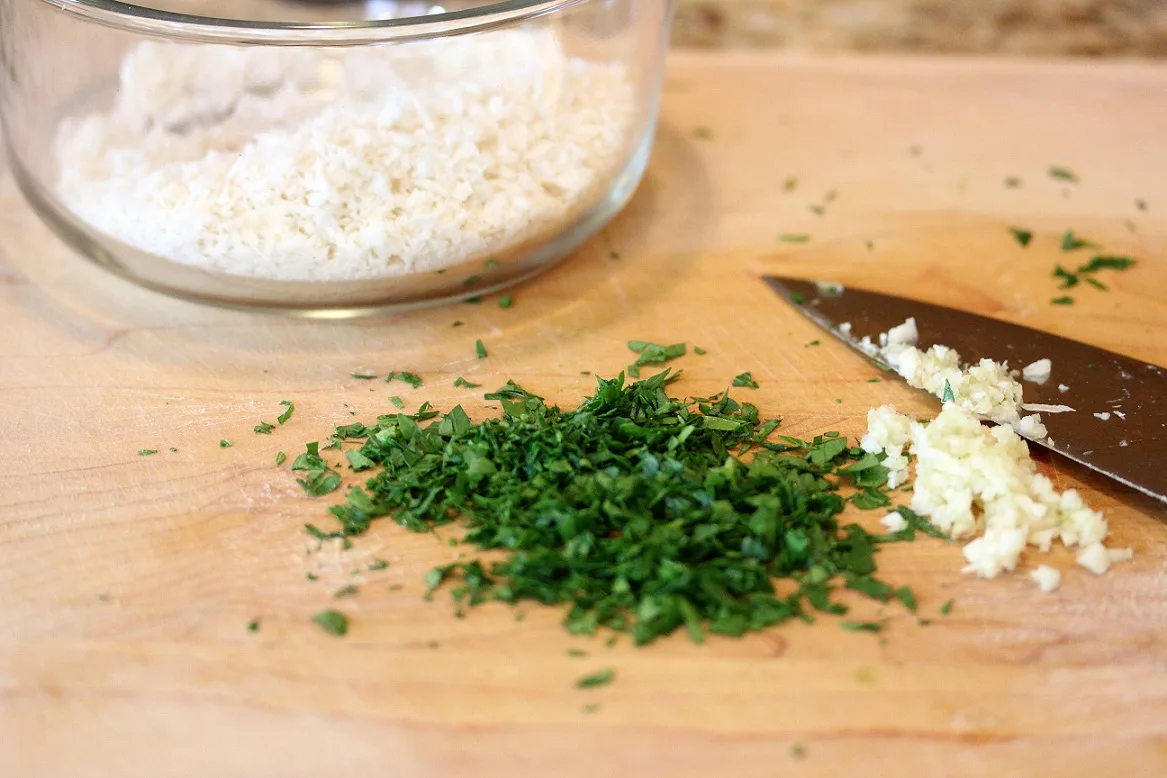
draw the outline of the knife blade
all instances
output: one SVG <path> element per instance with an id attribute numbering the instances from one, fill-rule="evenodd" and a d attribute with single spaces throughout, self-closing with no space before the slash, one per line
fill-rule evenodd
<path id="1" fill-rule="evenodd" d="M 859 341 L 866 335 L 878 343 L 878 335 L 914 316 L 920 333 L 920 349 L 939 343 L 957 350 L 966 364 L 986 357 L 1018 369 L 1044 357 L 1052 360 L 1052 376 L 1042 384 L 1023 381 L 1024 403 L 1071 406 L 1074 412 L 1040 413 L 1050 439 L 1033 442 L 1159 500 L 1167 503 L 1167 389 L 1167 369 L 1049 333 L 976 314 L 906 298 L 830 284 L 765 275 L 765 282 L 808 318 L 885 370 L 889 367 L 859 348 Z"/>

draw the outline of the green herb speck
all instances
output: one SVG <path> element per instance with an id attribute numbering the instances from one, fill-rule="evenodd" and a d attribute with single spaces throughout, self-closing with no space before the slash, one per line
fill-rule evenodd
<path id="1" fill-rule="evenodd" d="M 159 451 L 155 449 L 142 449 L 138 451 L 138 456 L 147 456 L 155 454 Z"/>
<path id="2" fill-rule="evenodd" d="M 1058 305 L 1070 305 L 1074 304 L 1074 299 L 1069 296 L 1063 296 L 1051 299 L 1051 304 Z"/>
<path id="3" fill-rule="evenodd" d="M 700 347 L 695 346 L 693 350 L 695 354 L 699 356 L 703 356 L 707 354 L 707 350 Z"/>
<path id="4" fill-rule="evenodd" d="M 1023 247 L 1028 246 L 1032 239 L 1033 235 L 1032 231 L 1025 230 L 1015 227 L 1010 227 L 1009 230 L 1019 244 Z"/>
<path id="5" fill-rule="evenodd" d="M 699 126 L 693 129 L 693 136 L 699 139 L 706 140 L 712 139 L 713 135 L 713 131 L 708 127 L 703 126 Z"/>
<path id="6" fill-rule="evenodd" d="M 256 618 L 250 621 L 247 626 L 248 631 L 253 632 L 258 632 L 260 628 L 260 619 Z"/>
<path id="7" fill-rule="evenodd" d="M 262 421 L 252 429 L 256 434 L 266 434 L 270 435 L 276 426 Z"/>
<path id="8" fill-rule="evenodd" d="M 1050 166 L 1048 172 L 1050 177 L 1055 179 L 1067 181 L 1073 183 L 1079 183 L 1079 178 L 1074 172 L 1067 168 L 1059 166 Z"/>
<path id="9" fill-rule="evenodd" d="M 295 410 L 295 406 L 293 402 L 285 400 L 281 400 L 279 404 L 285 408 L 285 411 L 277 417 L 277 422 L 281 425 L 288 421 L 292 416 Z"/>
<path id="10" fill-rule="evenodd" d="M 746 371 L 734 377 L 732 385 L 736 387 L 743 387 L 755 389 L 759 389 L 759 384 L 752 378 L 751 371 Z"/>
<path id="11" fill-rule="evenodd" d="M 460 376 L 455 379 L 453 385 L 454 387 L 469 388 L 477 388 L 481 387 L 481 384 L 471 382 Z"/>
<path id="12" fill-rule="evenodd" d="M 954 603 L 954 599 L 949 599 L 942 604 L 939 609 L 939 612 L 944 615 L 948 615 L 951 611 L 953 607 Z"/>
<path id="13" fill-rule="evenodd" d="M 592 688 L 602 686 L 611 682 L 615 676 L 615 670 L 609 668 L 584 676 L 576 681 L 577 688 Z"/>
<path id="14" fill-rule="evenodd" d="M 498 299 L 498 306 L 501 308 L 506 309 L 511 307 L 513 303 L 513 295 L 504 295 Z"/>
<path id="15" fill-rule="evenodd" d="M 806 234 L 781 234 L 777 237 L 780 242 L 791 243 L 805 243 L 810 240 L 810 236 Z"/>
<path id="16" fill-rule="evenodd" d="M 228 440 L 222 438 L 219 442 L 219 446 L 222 448 L 227 448 L 232 446 L 232 443 Z"/>
<path id="17" fill-rule="evenodd" d="M 348 620 L 345 615 L 335 610 L 329 609 L 316 614 L 312 620 L 321 627 L 325 632 L 338 637 L 346 635 L 348 630 Z"/>
<path id="18" fill-rule="evenodd" d="M 476 354 L 478 359 L 485 359 L 488 355 L 487 350 L 482 340 L 478 339 L 475 343 L 475 348 Z"/>
<path id="19" fill-rule="evenodd" d="M 275 458 L 275 462 L 276 466 L 282 465 L 286 459 L 286 455 L 284 451 L 279 451 Z"/>
<path id="20" fill-rule="evenodd" d="M 360 589 L 355 585 L 350 584 L 338 589 L 333 595 L 334 598 L 341 598 L 358 595 Z"/>
<path id="21" fill-rule="evenodd" d="M 393 395 L 388 398 L 391 403 L 397 408 L 400 409 L 404 408 L 405 404 L 403 400 L 398 396 Z"/>

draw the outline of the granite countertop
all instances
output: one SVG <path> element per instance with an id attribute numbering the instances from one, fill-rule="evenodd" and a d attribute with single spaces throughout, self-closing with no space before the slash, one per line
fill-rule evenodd
<path id="1" fill-rule="evenodd" d="M 673 35 L 673 45 L 720 48 L 769 47 L 816 51 L 888 51 L 980 53 L 1047 56 L 1065 55 L 1167 57 L 1167 0 L 679 0 Z"/>

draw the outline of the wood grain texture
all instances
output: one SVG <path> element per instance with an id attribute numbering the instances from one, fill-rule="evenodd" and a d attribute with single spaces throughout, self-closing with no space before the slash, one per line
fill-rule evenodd
<path id="1" fill-rule="evenodd" d="M 644 649 L 567 636 L 555 610 L 483 607 L 458 620 L 445 597 L 421 601 L 423 571 L 454 556 L 453 529 L 419 537 L 383 521 L 351 549 L 312 554 L 300 525 L 328 517 L 272 459 L 330 433 L 332 425 L 386 411 L 388 394 L 486 413 L 475 393 L 450 386 L 458 374 L 492 387 L 510 376 L 566 405 L 591 389 L 581 369 L 613 374 L 629 361 L 627 338 L 692 342 L 710 353 L 685 358 L 681 392 L 707 394 L 749 369 L 762 386 L 750 398 L 794 435 L 862 431 L 867 407 L 885 402 L 926 414 L 931 401 L 894 382 L 871 383 L 867 364 L 819 334 L 756 280 L 766 270 L 828 278 L 969 307 L 1167 365 L 1167 152 L 1167 67 L 1148 65 L 1020 64 L 957 60 L 811 60 L 684 54 L 671 60 L 657 149 L 644 184 L 624 214 L 579 255 L 514 292 L 515 307 L 458 305 L 380 320 L 316 322 L 221 311 L 175 301 L 129 286 L 69 254 L 30 214 L 6 176 L 0 186 L 0 737 L 0 776 L 564 776 L 1161 775 L 1167 772 L 1167 530 L 1163 508 L 1054 459 L 1040 463 L 1062 488 L 1077 487 L 1109 516 L 1117 543 L 1135 548 L 1135 559 L 1096 579 L 1058 551 L 1048 561 L 1067 572 L 1060 592 L 1042 596 L 1023 571 L 989 583 L 959 574 L 960 547 L 930 540 L 885 549 L 878 560 L 888 580 L 915 586 L 928 627 L 893 607 L 883 636 L 846 633 L 830 620 L 695 646 L 681 636 Z M 1142 260 L 1105 294 L 1084 290 L 1074 308 L 1051 308 L 1057 235 L 1068 227 Z M 353 619 L 348 639 L 330 638 L 309 622 L 313 613 L 335 604 Z M 424 389 L 351 379 L 350 372 L 406 369 L 425 376 Z M 251 432 L 259 419 L 274 420 L 280 399 L 295 400 L 297 415 L 269 437 Z M 610 665 L 618 680 L 602 689 L 576 690 L 575 678 Z M 1020 250 L 1005 228 L 1013 223 L 1039 232 L 1031 248 Z M 1074 168 L 1082 183 L 1070 187 L 1046 176 L 1051 163 Z M 375 554 L 391 562 L 387 571 L 351 573 Z M 331 592 L 355 581 L 360 596 L 334 602 Z M 779 244 L 778 233 L 811 233 L 808 244 Z M 488 360 L 474 358 L 476 337 L 491 348 Z M 821 217 L 807 209 L 837 191 Z M 957 602 L 949 617 L 934 615 L 947 598 Z"/>

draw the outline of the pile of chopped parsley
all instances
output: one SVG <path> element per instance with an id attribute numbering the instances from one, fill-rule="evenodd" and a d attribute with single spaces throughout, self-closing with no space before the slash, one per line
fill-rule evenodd
<path id="1" fill-rule="evenodd" d="M 813 620 L 815 613 L 846 614 L 834 593 L 846 587 L 885 603 L 894 598 L 915 611 L 915 598 L 907 587 L 896 588 L 876 577 L 875 554 L 880 543 L 911 540 L 917 530 L 939 534 L 930 524 L 901 507 L 911 526 L 899 533 L 877 536 L 852 523 L 841 527 L 839 518 L 849 500 L 864 510 L 889 506 L 886 467 L 833 432 L 807 441 L 773 435 L 780 421 L 762 421 L 757 408 L 722 394 L 688 401 L 670 397 L 666 389 L 672 377 L 668 371 L 637 382 L 599 379 L 595 393 L 574 410 L 564 411 L 513 383 L 484 396 L 501 404 L 502 416 L 474 423 L 459 405 L 443 416 L 425 406 L 416 414 L 382 414 L 374 425 L 352 424 L 336 428 L 334 443 L 346 445 L 351 469 L 376 473 L 361 486 L 350 487 L 346 502 L 330 509 L 339 526 L 331 531 L 308 525 L 315 538 L 347 538 L 365 533 L 373 520 L 384 516 L 417 533 L 463 520 L 468 530 L 463 542 L 503 554 L 498 562 L 460 561 L 431 570 L 426 576 L 427 594 L 446 586 L 458 602 L 471 606 L 490 601 L 566 606 L 565 627 L 574 634 L 591 634 L 602 628 L 630 633 L 639 645 L 684 627 L 698 643 L 709 632 L 736 636 L 793 619 Z M 315 442 L 296 464 L 309 475 L 300 481 L 311 494 L 329 493 L 339 487 L 340 477 L 321 459 Z M 849 622 L 848 629 L 878 631 L 881 622 Z M 779 593 L 776 578 L 794 582 Z"/>

